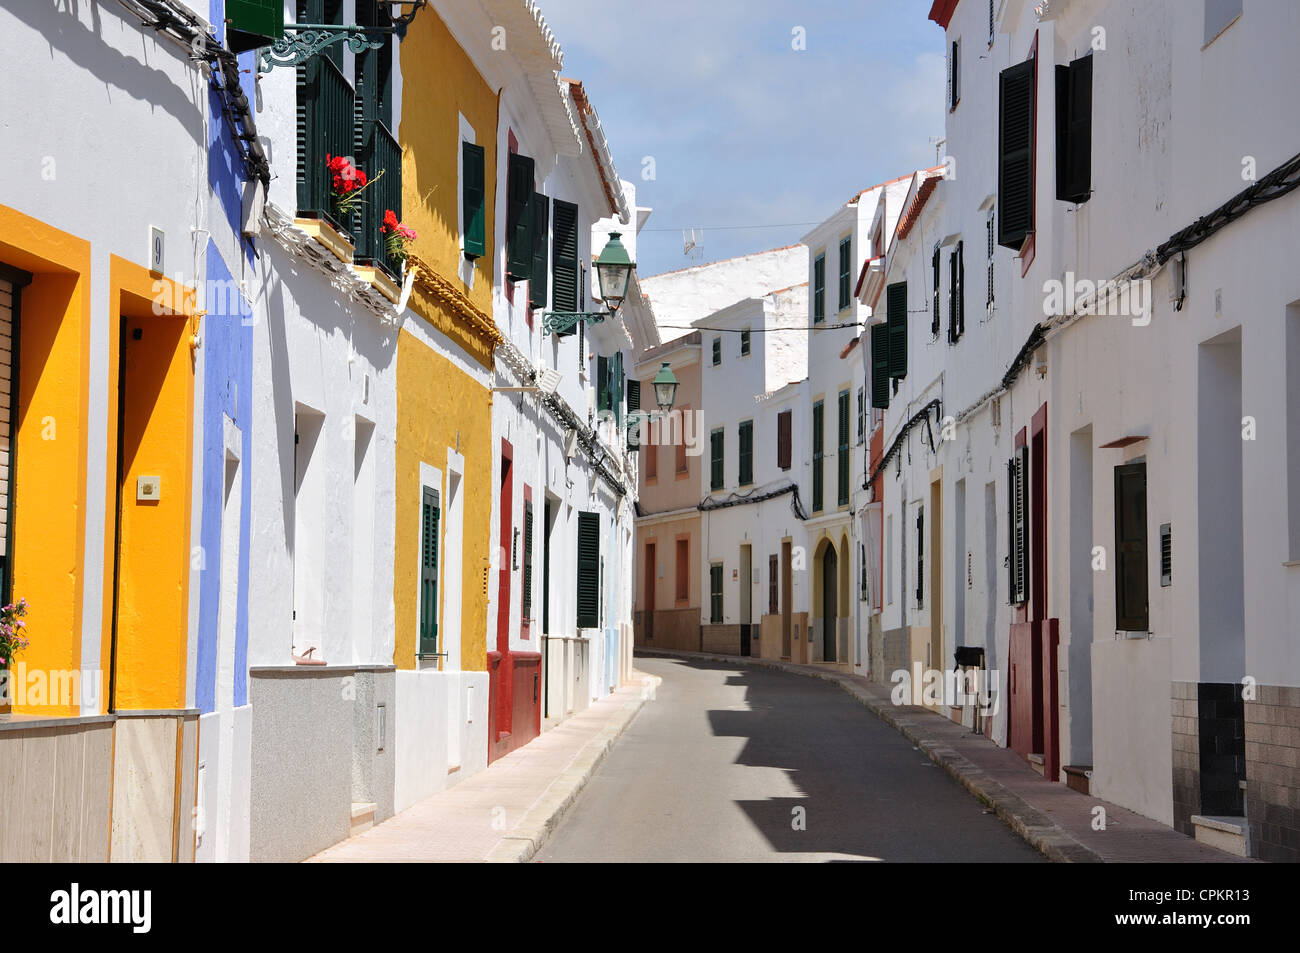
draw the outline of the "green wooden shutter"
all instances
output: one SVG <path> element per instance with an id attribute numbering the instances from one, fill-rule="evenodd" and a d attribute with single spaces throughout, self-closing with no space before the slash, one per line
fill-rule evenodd
<path id="1" fill-rule="evenodd" d="M 418 652 L 421 657 L 437 653 L 438 583 L 438 543 L 440 516 L 437 491 L 426 487 L 423 489 L 421 569 L 419 647 Z"/>
<path id="2" fill-rule="evenodd" d="M 464 246 L 464 254 L 466 258 L 473 260 L 486 254 L 484 190 L 485 170 L 485 152 L 483 147 L 469 142 L 462 142 L 462 191 Z"/>
<path id="3" fill-rule="evenodd" d="M 753 421 L 744 421 L 739 426 L 739 484 L 743 486 L 753 483 Z"/>
<path id="4" fill-rule="evenodd" d="M 553 208 L 552 305 L 556 312 L 576 312 L 579 308 L 579 279 L 578 206 L 556 199 Z M 558 333 L 562 336 L 573 335 L 575 328 Z"/>
<path id="5" fill-rule="evenodd" d="M 629 452 L 638 452 L 640 448 L 639 436 L 639 426 L 634 426 L 635 420 L 633 414 L 640 411 L 641 382 L 636 379 L 628 379 L 626 383 L 627 389 L 626 406 L 629 420 L 627 446 Z"/>
<path id="6" fill-rule="evenodd" d="M 611 371 L 610 386 L 611 392 L 610 399 L 616 422 L 621 425 L 623 417 L 623 402 L 625 387 L 625 374 L 623 364 L 623 356 L 621 351 L 615 353 L 611 362 Z"/>
<path id="7" fill-rule="evenodd" d="M 627 399 L 626 404 L 628 412 L 639 411 L 641 407 L 640 396 L 641 398 L 641 382 L 636 379 L 629 379 L 627 382 Z"/>
<path id="8" fill-rule="evenodd" d="M 1035 101 L 1035 59 L 1031 59 L 1002 70 L 999 80 L 1000 94 L 998 180 L 998 244 L 1018 250 L 1034 227 L 1033 190 L 1033 172 Z"/>
<path id="9" fill-rule="evenodd" d="M 528 280 L 533 269 L 534 209 L 533 201 L 535 170 L 533 158 L 512 153 L 509 160 L 508 176 L 507 227 L 507 277 L 514 281 Z"/>
<path id="10" fill-rule="evenodd" d="M 824 445 L 824 405 L 822 401 L 816 401 L 812 408 L 813 444 L 812 473 L 812 507 L 814 512 L 820 512 L 823 508 Z"/>
<path id="11" fill-rule="evenodd" d="M 889 285 L 886 290 L 887 302 L 887 323 L 889 335 L 889 373 L 892 378 L 903 379 L 907 374 L 907 286 L 905 281 Z"/>
<path id="12" fill-rule="evenodd" d="M 548 294 L 548 235 L 550 200 L 544 193 L 535 192 L 533 196 L 533 207 L 532 211 L 534 231 L 533 242 L 533 256 L 530 280 L 529 299 L 532 306 L 536 308 L 546 308 Z"/>
<path id="13" fill-rule="evenodd" d="M 949 303 L 948 343 L 955 343 L 958 336 L 957 330 L 958 292 L 958 254 L 955 248 L 950 254 L 949 260 L 950 270 Z"/>
<path id="14" fill-rule="evenodd" d="M 849 504 L 849 485 L 851 456 L 850 451 L 850 394 L 847 389 L 838 394 L 838 435 L 837 458 L 837 505 L 845 505 Z"/>
<path id="15" fill-rule="evenodd" d="M 578 512 L 577 580 L 577 628 L 593 628 L 599 626 L 600 522 L 598 514 L 586 512 Z"/>
<path id="16" fill-rule="evenodd" d="M 814 323 L 821 323 L 825 317 L 825 257 L 823 253 L 817 256 L 814 262 L 814 308 L 813 317 Z"/>
<path id="17" fill-rule="evenodd" d="M 1115 570 L 1116 588 L 1116 628 L 1121 631 L 1144 632 L 1149 630 L 1148 591 L 1148 535 L 1147 531 L 1146 468 L 1144 462 L 1117 466 L 1114 472 L 1114 495 L 1116 562 Z"/>
<path id="18" fill-rule="evenodd" d="M 231 52 L 238 53 L 269 45 L 284 35 L 284 0 L 225 0 L 225 15 L 228 22 L 227 43 Z"/>
<path id="19" fill-rule="evenodd" d="M 523 565 L 522 619 L 531 619 L 532 599 L 532 588 L 533 514 L 531 501 L 524 500 L 524 542 Z"/>
<path id="20" fill-rule="evenodd" d="M 964 333 L 964 241 L 958 240 L 956 254 L 956 295 L 955 340 L 959 340 Z"/>
<path id="21" fill-rule="evenodd" d="M 916 603 L 918 608 L 923 607 L 925 590 L 924 579 L 924 508 L 918 508 L 916 527 L 917 535 L 917 574 Z"/>
<path id="22" fill-rule="evenodd" d="M 711 454 L 711 475 L 710 484 L 711 490 L 722 489 L 725 483 L 724 470 L 724 431 L 720 429 L 711 432 L 710 438 Z"/>
<path id="23" fill-rule="evenodd" d="M 885 324 L 871 325 L 870 345 L 871 351 L 871 407 L 883 410 L 888 408 L 890 398 L 889 349 L 889 327 Z"/>
<path id="24" fill-rule="evenodd" d="M 839 290 L 838 306 L 839 310 L 843 310 L 849 306 L 851 299 L 851 238 L 846 238 L 841 240 L 839 247 Z"/>

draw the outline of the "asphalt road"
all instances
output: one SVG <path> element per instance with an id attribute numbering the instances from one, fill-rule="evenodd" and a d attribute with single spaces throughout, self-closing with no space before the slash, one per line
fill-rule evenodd
<path id="1" fill-rule="evenodd" d="M 637 669 L 664 677 L 653 702 L 645 706 L 611 751 L 536 859 L 541 862 L 690 862 L 843 861 L 1032 862 L 1044 859 L 904 738 L 839 689 L 821 680 L 740 664 L 638 658 Z"/>

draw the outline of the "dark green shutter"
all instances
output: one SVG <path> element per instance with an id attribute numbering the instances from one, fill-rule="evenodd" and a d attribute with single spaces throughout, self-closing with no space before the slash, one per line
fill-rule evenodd
<path id="1" fill-rule="evenodd" d="M 753 421 L 744 421 L 739 426 L 739 476 L 738 483 L 743 486 L 753 483 Z"/>
<path id="2" fill-rule="evenodd" d="M 812 473 L 812 507 L 814 512 L 820 512 L 823 508 L 824 445 L 824 405 L 821 400 L 814 403 L 812 411 L 813 440 Z"/>
<path id="3" fill-rule="evenodd" d="M 849 504 L 849 484 L 851 456 L 850 451 L 850 393 L 846 390 L 840 392 L 838 396 L 837 494 L 837 505 L 845 505 Z"/>
<path id="4" fill-rule="evenodd" d="M 616 422 L 621 425 L 623 417 L 623 402 L 625 387 L 626 385 L 622 351 L 615 353 L 611 362 L 610 395 L 611 408 L 615 415 Z"/>
<path id="5" fill-rule="evenodd" d="M 871 407 L 883 410 L 888 408 L 890 396 L 889 351 L 889 327 L 885 324 L 871 325 L 870 347 L 871 351 Z"/>
<path id="6" fill-rule="evenodd" d="M 464 256 L 472 260 L 486 254 L 484 191 L 485 169 L 485 152 L 483 147 L 470 142 L 462 142 L 462 191 L 464 246 Z"/>
<path id="7" fill-rule="evenodd" d="M 917 531 L 917 577 L 916 600 L 918 609 L 923 606 L 925 589 L 924 582 L 924 508 L 918 508 L 916 527 Z"/>
<path id="8" fill-rule="evenodd" d="M 887 322 L 889 337 L 889 373 L 892 378 L 903 379 L 907 374 L 907 286 L 905 281 L 889 285 L 886 290 L 887 302 Z"/>
<path id="9" fill-rule="evenodd" d="M 577 578 L 577 628 L 596 628 L 599 624 L 600 529 L 599 514 L 579 511 L 578 518 Z"/>
<path id="10" fill-rule="evenodd" d="M 440 514 L 437 492 L 427 487 L 423 489 L 420 612 L 419 645 L 418 653 L 422 656 L 432 655 L 437 652 L 438 570 L 438 542 Z"/>
<path id="11" fill-rule="evenodd" d="M 710 485 L 712 490 L 717 490 L 723 488 L 725 482 L 724 469 L 724 430 L 713 430 L 710 436 L 711 458 L 711 474 Z"/>
<path id="12" fill-rule="evenodd" d="M 958 253 L 955 248 L 950 254 L 949 260 L 950 270 L 949 305 L 948 343 L 955 343 L 958 336 L 957 327 L 958 295 L 959 291 L 958 278 Z"/>
<path id="13" fill-rule="evenodd" d="M 720 366 L 722 355 L 721 338 L 719 336 L 712 339 L 711 348 L 712 366 Z"/>
<path id="14" fill-rule="evenodd" d="M 1031 59 L 1003 70 L 1000 75 L 999 143 L 998 158 L 998 244 L 1018 250 L 1034 227 L 1033 196 L 1033 175 L 1035 100 L 1034 76 L 1036 59 Z"/>
<path id="15" fill-rule="evenodd" d="M 533 219 L 534 159 L 513 153 L 509 158 L 507 216 L 507 243 L 508 247 L 507 276 L 512 281 L 528 281 L 533 267 L 533 252 L 534 230 Z"/>
<path id="16" fill-rule="evenodd" d="M 523 565 L 522 619 L 531 619 L 532 593 L 533 514 L 531 501 L 524 500 L 524 542 Z"/>
<path id="17" fill-rule="evenodd" d="M 1116 553 L 1116 628 L 1121 631 L 1144 632 L 1149 629 L 1148 595 L 1148 537 L 1147 533 L 1146 468 L 1144 462 L 1116 467 L 1114 473 L 1115 498 L 1114 502 Z"/>
<path id="18" fill-rule="evenodd" d="M 542 193 L 534 192 L 532 208 L 534 232 L 533 243 L 533 256 L 529 294 L 530 304 L 535 308 L 546 308 L 548 293 L 548 231 L 550 202 L 548 197 Z"/>
<path id="19" fill-rule="evenodd" d="M 956 297 L 955 340 L 959 340 L 964 332 L 964 241 L 958 240 L 956 254 Z"/>
<path id="20" fill-rule="evenodd" d="M 1056 66 L 1056 105 L 1057 199 L 1080 204 L 1090 197 L 1092 87 L 1092 56 L 1088 55 L 1074 61 L 1067 66 Z"/>
<path id="21" fill-rule="evenodd" d="M 815 324 L 823 321 L 825 316 L 825 254 L 816 257 L 814 264 L 814 309 L 813 318 Z"/>
<path id="22" fill-rule="evenodd" d="M 579 292 L 579 279 L 578 206 L 558 199 L 554 202 L 553 217 L 552 305 L 556 312 L 574 312 L 578 310 Z M 559 333 L 563 337 L 574 333 L 574 327 Z"/>
<path id="23" fill-rule="evenodd" d="M 851 238 L 846 238 L 840 241 L 839 252 L 839 295 L 838 306 L 839 310 L 843 310 L 849 306 L 851 301 Z"/>
<path id="24" fill-rule="evenodd" d="M 282 37 L 284 32 L 284 0 L 226 0 L 225 15 L 228 22 L 227 44 L 231 52 L 238 53 L 265 46 Z"/>

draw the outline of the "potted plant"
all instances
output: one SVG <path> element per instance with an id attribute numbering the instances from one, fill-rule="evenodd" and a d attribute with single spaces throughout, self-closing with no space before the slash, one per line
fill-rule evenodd
<path id="1" fill-rule="evenodd" d="M 345 220 L 351 216 L 352 212 L 364 204 L 361 194 L 384 174 L 382 169 L 372 180 L 363 169 L 358 168 L 348 157 L 327 155 L 327 167 L 331 175 L 332 195 L 336 213 L 340 220 Z"/>
<path id="2" fill-rule="evenodd" d="M 28 607 L 27 599 L 23 598 L 16 603 L 3 606 L 0 610 L 0 712 L 8 712 L 11 708 L 13 693 L 11 682 L 12 677 L 11 672 L 16 654 L 24 650 L 29 646 L 25 618 Z"/>
<path id="3" fill-rule="evenodd" d="M 397 267 L 399 272 L 404 268 L 407 255 L 407 244 L 416 240 L 418 236 L 414 230 L 399 222 L 395 213 L 390 209 L 385 212 L 384 223 L 380 228 L 385 237 L 385 245 L 388 257 Z"/>

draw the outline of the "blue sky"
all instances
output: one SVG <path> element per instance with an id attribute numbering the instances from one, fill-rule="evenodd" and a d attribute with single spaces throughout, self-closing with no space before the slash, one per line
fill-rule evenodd
<path id="1" fill-rule="evenodd" d="M 711 261 L 797 242 L 808 225 L 754 229 L 722 229 L 717 226 L 818 222 L 863 188 L 936 163 L 931 137 L 942 136 L 945 77 L 942 29 L 927 19 L 928 0 L 541 0 L 538 4 L 564 50 L 564 75 L 581 80 L 605 127 L 621 177 L 637 182 L 639 203 L 655 209 L 639 239 L 638 270 L 643 277 L 694 263 L 683 255 L 681 227 L 704 228 L 701 261 Z M 792 49 L 795 26 L 805 29 L 806 50 Z M 643 160 L 653 156 L 655 180 L 642 179 Z"/>

